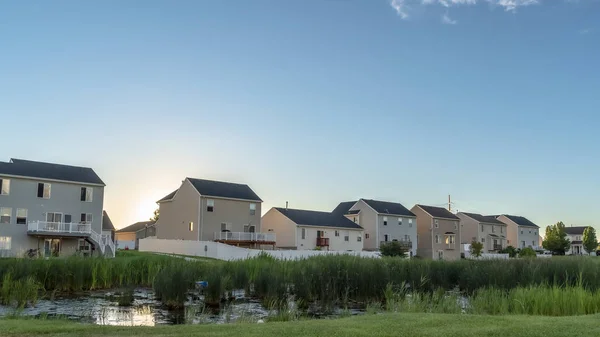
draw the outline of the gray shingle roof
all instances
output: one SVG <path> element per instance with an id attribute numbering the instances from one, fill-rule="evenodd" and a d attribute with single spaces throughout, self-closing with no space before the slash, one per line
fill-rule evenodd
<path id="1" fill-rule="evenodd" d="M 350 208 L 358 201 L 349 201 L 345 202 L 341 202 L 332 212 L 332 213 L 340 215 L 346 214 L 350 214 L 349 213 Z"/>
<path id="2" fill-rule="evenodd" d="M 94 184 L 106 186 L 100 178 L 91 168 L 73 166 L 16 159 L 12 158 L 9 162 L 0 162 L 0 174 L 45 179 Z"/>
<path id="3" fill-rule="evenodd" d="M 115 228 L 111 220 L 106 211 L 103 211 L 102 225 L 102 229 L 105 230 L 110 230 L 114 231 L 115 229 Z"/>
<path id="4" fill-rule="evenodd" d="M 361 199 L 376 211 L 379 213 L 384 214 L 410 216 L 414 217 L 416 215 L 399 203 L 382 201 L 369 199 Z"/>
<path id="5" fill-rule="evenodd" d="M 565 233 L 571 235 L 583 235 L 584 230 L 589 226 L 571 226 L 569 227 L 565 227 Z"/>
<path id="6" fill-rule="evenodd" d="M 190 181 L 197 191 L 203 196 L 208 196 L 217 197 L 238 199 L 263 202 L 258 196 L 247 184 L 241 184 L 225 182 L 207 180 L 191 178 L 185 178 Z"/>
<path id="7" fill-rule="evenodd" d="M 362 229 L 362 227 L 340 214 L 336 214 L 328 212 L 306 210 L 279 208 L 274 208 L 298 225 L 303 225 L 323 227 L 332 227 L 354 229 Z"/>
<path id="8" fill-rule="evenodd" d="M 463 214 L 479 222 L 497 224 L 504 224 L 493 216 L 485 216 L 480 214 L 474 213 L 460 212 L 460 214 Z"/>
<path id="9" fill-rule="evenodd" d="M 430 206 L 422 205 L 416 205 L 419 207 L 429 214 L 433 217 L 438 218 L 451 219 L 456 220 L 460 220 L 459 218 L 446 209 L 441 207 Z"/>
<path id="10" fill-rule="evenodd" d="M 146 227 L 147 224 L 149 226 L 154 224 L 156 222 L 154 221 L 141 221 L 143 222 L 138 222 L 124 228 L 120 229 L 116 231 L 117 233 L 134 232 Z"/>
<path id="11" fill-rule="evenodd" d="M 526 226 L 539 228 L 540 227 L 526 218 L 521 216 L 508 215 L 504 214 L 505 218 L 506 217 L 520 226 Z"/>
<path id="12" fill-rule="evenodd" d="M 164 201 L 171 200 L 177 192 L 178 190 L 177 188 L 176 190 L 172 192 L 166 196 L 161 199 L 157 201 L 157 203 L 160 202 Z"/>

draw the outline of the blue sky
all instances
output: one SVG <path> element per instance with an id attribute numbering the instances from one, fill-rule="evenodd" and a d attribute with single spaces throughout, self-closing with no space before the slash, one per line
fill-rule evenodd
<path id="1" fill-rule="evenodd" d="M 15 157 L 93 167 L 107 184 L 105 206 L 118 228 L 150 216 L 157 200 L 177 187 L 186 176 L 248 183 L 264 200 L 263 210 L 290 202 L 290 207 L 329 210 L 342 201 L 363 197 L 402 202 L 407 208 L 417 203 L 442 205 L 451 193 L 457 209 L 476 212 L 522 214 L 542 226 L 561 220 L 568 224 L 596 225 L 600 186 L 597 125 L 600 121 L 600 0 L 394 0 L 313 0 L 301 1 L 256 0 L 250 1 L 5 1 L 0 3 L 0 113 L 4 140 L 0 160 Z"/>

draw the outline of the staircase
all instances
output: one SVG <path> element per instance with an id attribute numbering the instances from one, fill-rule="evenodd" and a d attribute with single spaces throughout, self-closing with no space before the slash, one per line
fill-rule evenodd
<path id="1" fill-rule="evenodd" d="M 45 221 L 35 221 L 28 224 L 27 233 L 30 235 L 49 237 L 55 236 L 62 237 L 67 236 L 75 238 L 84 238 L 100 251 L 101 255 L 105 256 L 114 257 L 116 252 L 115 244 L 114 243 L 109 235 L 102 235 L 94 231 L 89 224 L 73 223 L 43 222 Z"/>

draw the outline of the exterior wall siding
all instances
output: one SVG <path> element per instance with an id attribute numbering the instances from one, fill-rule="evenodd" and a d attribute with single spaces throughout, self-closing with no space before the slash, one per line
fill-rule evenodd
<path id="1" fill-rule="evenodd" d="M 493 239 L 496 239 L 498 244 L 504 249 L 507 245 L 507 229 L 505 224 L 496 224 L 482 223 L 458 212 L 457 216 L 461 219 L 461 244 L 468 244 L 475 240 L 484 244 L 484 252 L 494 251 Z M 497 237 L 490 236 L 495 234 Z M 483 232 L 481 229 L 483 225 Z M 500 237 L 504 235 L 504 238 Z"/>
<path id="2" fill-rule="evenodd" d="M 324 231 L 323 238 L 329 238 L 329 250 L 334 251 L 363 251 L 363 243 L 362 239 L 363 235 L 363 230 L 336 229 L 328 227 L 297 226 L 296 230 L 298 241 L 298 250 L 312 250 L 317 248 L 317 231 Z M 305 229 L 305 238 L 302 240 L 302 229 Z M 339 231 L 339 236 L 335 236 L 335 231 Z M 349 241 L 345 241 L 345 236 L 348 236 Z M 320 249 L 327 250 L 326 246 Z M 357 241 L 359 236 L 362 241 Z"/>
<path id="3" fill-rule="evenodd" d="M 10 224 L 0 224 L 0 236 L 6 236 L 11 237 L 11 250 L 1 253 L 5 256 L 23 256 L 28 249 L 39 249 L 43 252 L 43 238 L 39 244 L 38 239 L 27 234 L 27 224 L 16 224 L 17 209 L 27 209 L 27 223 L 34 221 L 46 221 L 46 212 L 62 213 L 64 222 L 64 214 L 70 214 L 73 223 L 80 222 L 81 213 L 92 213 L 92 228 L 97 234 L 102 234 L 102 224 L 104 187 L 92 185 L 66 182 L 62 182 L 0 176 L 0 179 L 10 179 L 10 193 L 6 195 L 0 195 L 0 207 L 6 207 L 11 209 Z M 51 186 L 50 199 L 37 198 L 38 183 L 49 183 Z M 88 202 L 80 200 L 81 187 L 93 188 L 92 201 Z M 61 250 L 65 256 L 74 253 L 70 246 L 77 247 L 77 239 L 74 245 L 70 245 L 71 239 L 64 239 Z"/>
<path id="4" fill-rule="evenodd" d="M 221 232 L 221 224 L 226 223 L 230 232 L 244 232 L 244 225 L 255 226 L 255 232 L 261 232 L 261 203 L 257 201 L 252 201 L 224 199 L 202 196 L 202 207 L 200 217 L 200 225 L 202 229 L 201 240 L 213 240 L 215 233 Z M 212 212 L 207 212 L 208 200 L 213 200 L 214 207 Z M 254 216 L 250 214 L 250 204 L 255 204 L 256 208 Z"/>
<path id="5" fill-rule="evenodd" d="M 387 234 L 388 241 L 399 240 L 410 240 L 413 245 L 411 252 L 413 256 L 417 254 L 417 230 L 416 217 L 401 217 L 393 215 L 382 215 L 377 215 L 379 230 L 379 240 L 381 241 L 377 243 L 379 249 L 380 242 L 384 241 Z M 387 218 L 387 225 L 384 224 L 384 218 Z"/>
<path id="6" fill-rule="evenodd" d="M 459 219 L 452 219 L 434 218 L 417 206 L 410 210 L 417 215 L 417 223 L 419 235 L 419 244 L 418 255 L 427 258 L 439 259 L 439 252 L 442 252 L 442 259 L 447 260 L 458 260 L 461 256 L 461 247 L 460 243 L 461 233 L 461 225 Z M 455 233 L 455 240 L 454 244 L 447 244 L 445 240 L 446 238 L 446 232 L 451 232 Z M 434 242 L 436 235 L 440 237 L 439 243 Z M 434 224 L 437 219 L 437 226 Z"/>
<path id="7" fill-rule="evenodd" d="M 538 247 L 540 238 L 539 228 L 535 227 L 519 226 L 511 220 L 502 214 L 498 219 L 500 221 L 507 225 L 507 237 L 509 241 L 508 244 L 516 248 L 531 247 Z M 523 240 L 525 243 L 523 247 Z"/>
<path id="8" fill-rule="evenodd" d="M 296 242 L 296 224 L 276 209 L 272 208 L 262 217 L 261 222 L 262 230 L 265 232 L 272 232 L 276 234 L 276 247 L 281 248 L 290 248 L 297 249 Z"/>
<path id="9" fill-rule="evenodd" d="M 417 255 L 424 258 L 433 258 L 432 243 L 431 228 L 432 220 L 430 216 L 418 207 L 414 206 L 411 210 L 417 217 L 417 232 L 418 236 Z"/>
<path id="10" fill-rule="evenodd" d="M 350 210 L 360 210 L 360 213 L 358 215 L 358 224 L 364 229 L 363 234 L 363 248 L 366 250 L 376 250 L 379 248 L 377 228 L 377 213 L 369 206 L 363 201 L 359 200 Z"/>
<path id="11" fill-rule="evenodd" d="M 198 214 L 199 195 L 191 183 L 186 179 L 180 187 L 177 193 L 172 201 L 163 202 L 159 204 L 160 216 L 155 225 L 157 238 L 162 239 L 198 240 L 199 221 Z M 189 223 L 192 223 L 192 231 L 189 230 Z M 133 239 L 135 241 L 135 232 Z"/>

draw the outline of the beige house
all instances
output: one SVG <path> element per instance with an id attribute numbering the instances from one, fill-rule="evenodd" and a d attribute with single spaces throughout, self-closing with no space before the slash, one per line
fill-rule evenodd
<path id="1" fill-rule="evenodd" d="M 475 241 L 483 243 L 483 247 L 484 252 L 497 252 L 507 247 L 507 225 L 499 221 L 493 216 L 486 216 L 475 213 L 460 212 L 456 214 L 461 220 L 461 244 L 468 244 Z"/>
<path id="2" fill-rule="evenodd" d="M 417 254 L 417 235 L 416 216 L 409 210 L 400 203 L 367 199 L 359 199 L 358 201 L 342 202 L 331 213 L 344 216 L 364 228 L 364 250 L 368 250 L 372 251 L 379 250 L 381 244 L 392 241 L 400 242 L 406 249 L 408 255 L 413 256 Z"/>
<path id="3" fill-rule="evenodd" d="M 115 232 L 117 249 L 137 249 L 137 243 L 136 232 L 147 229 L 149 227 L 154 225 L 155 221 L 141 221 L 120 229 Z"/>
<path id="4" fill-rule="evenodd" d="M 566 252 L 566 255 L 584 255 L 582 254 L 588 255 L 583 246 L 583 234 L 585 230 L 588 226 L 571 226 L 569 227 L 565 227 L 565 232 L 567 236 L 571 243 L 570 249 Z"/>
<path id="5" fill-rule="evenodd" d="M 423 205 L 415 205 L 410 211 L 416 215 L 417 221 L 417 230 L 419 238 L 418 240 L 417 255 L 426 258 L 449 260 L 457 260 L 461 258 L 460 245 L 461 232 L 460 219 L 445 208 Z"/>
<path id="6" fill-rule="evenodd" d="M 496 216 L 496 219 L 507 225 L 507 244 L 516 248 L 521 248 L 530 247 L 537 250 L 542 249 L 539 245 L 539 226 L 525 217 L 505 214 L 503 215 Z"/>
<path id="7" fill-rule="evenodd" d="M 201 241 L 215 241 L 242 246 L 255 246 L 259 244 L 265 244 L 270 245 L 275 243 L 273 237 L 261 234 L 261 205 L 262 201 L 258 196 L 248 185 L 233 183 L 190 178 L 186 178 L 178 189 L 158 201 L 160 216 L 156 224 L 156 238 L 161 239 L 192 240 Z"/>
<path id="8" fill-rule="evenodd" d="M 339 251 L 359 251 L 363 250 L 363 228 L 353 221 L 341 215 L 328 212 L 282 208 L 271 208 L 262 218 L 262 227 L 268 233 L 274 233 L 276 236 L 276 246 L 281 249 L 315 250 L 313 249 Z"/>

